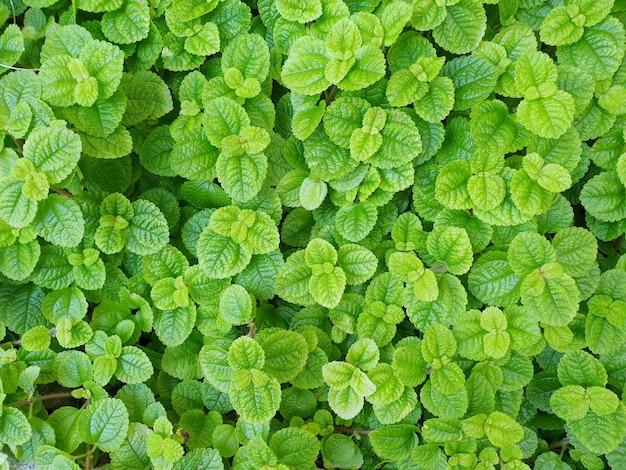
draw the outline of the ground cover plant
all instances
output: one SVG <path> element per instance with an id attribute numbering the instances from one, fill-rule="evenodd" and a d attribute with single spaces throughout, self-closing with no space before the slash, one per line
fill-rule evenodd
<path id="1" fill-rule="evenodd" d="M 0 0 L 0 450 L 0 469 L 9 468 L 9 458 L 51 470 L 103 467 L 109 469 L 385 469 L 389 470 L 626 468 L 626 143 L 625 0 L 72 0 Z"/>

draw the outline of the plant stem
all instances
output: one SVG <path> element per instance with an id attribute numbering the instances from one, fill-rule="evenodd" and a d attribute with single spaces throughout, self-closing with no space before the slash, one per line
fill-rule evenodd
<path id="1" fill-rule="evenodd" d="M 61 393 L 56 393 L 32 398 L 12 403 L 7 406 L 13 407 L 17 407 L 29 404 L 29 405 L 35 402 L 60 398 L 66 398 L 72 396 L 70 392 L 59 392 Z"/>
<path id="2" fill-rule="evenodd" d="M 354 429 L 349 427 L 341 426 L 334 426 L 334 430 L 339 433 L 351 435 L 357 434 L 362 435 L 366 435 L 372 432 L 370 431 L 372 430 L 362 429 Z"/>
<path id="3" fill-rule="evenodd" d="M 51 190 L 57 193 L 67 197 L 71 199 L 75 198 L 74 197 L 71 193 L 64 189 L 60 188 L 56 188 L 52 187 Z"/>
<path id="4" fill-rule="evenodd" d="M 334 98 L 334 97 L 338 90 L 336 85 L 333 85 L 330 89 L 329 93 L 326 99 L 326 106 L 327 106 L 331 103 Z"/>

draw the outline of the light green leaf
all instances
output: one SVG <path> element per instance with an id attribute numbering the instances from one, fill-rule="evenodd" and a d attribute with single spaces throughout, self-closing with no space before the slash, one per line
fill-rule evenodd
<path id="1" fill-rule="evenodd" d="M 6 247 L 0 248 L 0 272 L 8 278 L 17 281 L 21 281 L 26 279 L 33 271 L 40 257 L 41 249 L 38 240 L 33 240 L 28 243 L 23 243 L 17 242 Z"/>
<path id="2" fill-rule="evenodd" d="M 551 96 L 538 98 L 533 100 L 525 99 L 519 105 L 517 111 L 518 121 L 529 130 L 537 135 L 547 138 L 557 138 L 564 134 L 572 124 L 574 115 L 574 102 L 572 96 L 568 93 L 557 89 Z"/>
<path id="3" fill-rule="evenodd" d="M 300 2 L 292 0 L 277 0 L 275 5 L 277 10 L 281 16 L 288 20 L 299 22 L 303 24 L 308 23 L 318 18 L 322 15 L 322 2 L 319 0 L 308 0 L 304 2 Z"/>
<path id="4" fill-rule="evenodd" d="M 373 204 L 366 202 L 358 204 L 352 204 L 341 207 L 337 213 L 335 220 L 335 227 L 342 236 L 348 240 L 354 242 L 359 242 L 369 234 L 374 227 L 378 218 L 378 213 L 376 208 Z"/>
<path id="5" fill-rule="evenodd" d="M 289 302 L 298 303 L 304 305 L 310 305 L 316 302 L 309 290 L 309 281 L 312 275 L 312 269 L 306 264 L 304 250 L 302 250 L 290 255 L 280 270 L 277 277 L 275 287 L 277 295 Z"/>
<path id="6" fill-rule="evenodd" d="M 34 221 L 34 227 L 45 240 L 58 246 L 65 247 L 73 247 L 78 245 L 83 238 L 84 230 L 84 226 L 83 217 L 79 207 L 73 200 L 59 195 L 50 195 L 46 200 L 42 201 L 39 205 L 37 214 Z"/>
<path id="7" fill-rule="evenodd" d="M 17 62 L 24 51 L 24 39 L 21 30 L 17 24 L 9 24 L 0 37 L 0 63 L 7 66 L 12 66 Z M 0 75 L 8 69 L 3 66 L 0 70 Z"/>
<path id="8" fill-rule="evenodd" d="M 473 50 L 479 43 L 482 38 L 486 28 L 486 14 L 482 4 L 474 0 L 462 0 L 452 5 L 447 6 L 447 15 L 443 22 L 433 29 L 433 37 L 439 46 L 449 52 L 456 54 L 464 54 Z"/>
<path id="9" fill-rule="evenodd" d="M 223 236 L 216 233 L 208 228 L 205 228 L 198 239 L 197 249 L 199 262 L 210 276 L 217 279 L 227 278 L 239 273 L 248 265 L 252 256 L 248 248 L 235 242 L 232 238 Z"/>
<path id="10" fill-rule="evenodd" d="M 586 400 L 586 393 L 584 388 L 578 385 L 568 385 L 555 391 L 550 398 L 550 406 L 556 415 L 568 421 L 581 419 L 585 417 L 589 410 L 589 405 Z"/>
<path id="11" fill-rule="evenodd" d="M 249 201 L 258 194 L 262 186 L 266 176 L 268 167 L 267 158 L 263 153 L 259 153 L 250 155 L 230 156 L 223 151 L 218 158 L 216 164 L 217 173 L 221 184 L 225 191 L 236 201 L 245 202 Z"/>
<path id="12" fill-rule="evenodd" d="M 315 301 L 321 305 L 328 308 L 334 308 L 340 301 L 346 285 L 346 276 L 343 270 L 339 267 L 333 267 L 328 263 L 324 263 L 322 272 L 316 275 L 316 268 L 312 272 L 313 274 L 308 283 L 311 294 Z M 320 265 L 316 265 L 318 268 Z"/>
<path id="13" fill-rule="evenodd" d="M 360 412 L 364 404 L 364 400 L 363 396 L 358 394 L 351 386 L 341 389 L 330 388 L 328 395 L 328 402 L 332 410 L 342 419 L 352 419 Z"/>
<path id="14" fill-rule="evenodd" d="M 126 408 L 122 401 L 116 398 L 103 398 L 89 405 L 80 415 L 78 419 L 78 429 L 81 436 L 84 441 L 90 444 L 95 444 L 105 452 L 110 452 L 120 447 L 125 439 L 129 425 L 129 416 Z"/>
<path id="15" fill-rule="evenodd" d="M 239 134 L 242 130 L 250 125 L 250 119 L 243 108 L 236 102 L 230 98 L 226 97 L 219 97 L 205 104 L 205 109 L 203 117 L 203 129 L 206 136 L 212 145 L 221 149 L 221 143 L 224 138 L 232 135 Z"/>
<path id="16" fill-rule="evenodd" d="M 410 457 L 413 448 L 417 446 L 418 442 L 418 438 L 416 434 L 417 429 L 415 426 L 406 424 L 399 424 L 395 425 L 385 426 L 372 431 L 369 435 L 369 439 L 376 454 L 382 458 L 394 461 L 398 461 Z"/>
<path id="17" fill-rule="evenodd" d="M 350 285 L 357 285 L 363 283 L 372 277 L 376 270 L 378 261 L 373 253 L 360 245 L 351 244 L 341 245 L 338 251 L 338 266 L 342 268 L 346 276 L 346 283 Z"/>
<path id="18" fill-rule="evenodd" d="M 509 247 L 508 252 L 508 260 L 511 268 L 517 275 L 522 276 L 527 275 L 535 269 L 547 263 L 552 262 L 557 260 L 556 252 L 547 240 L 539 234 L 530 232 L 521 232 L 514 238 Z"/>
<path id="19" fill-rule="evenodd" d="M 313 466 L 320 450 L 320 445 L 316 437 L 311 433 L 306 430 L 294 427 L 289 427 L 280 430 L 273 434 L 270 440 L 270 447 L 282 464 L 298 467 Z"/>
<path id="20" fill-rule="evenodd" d="M 604 367 L 594 356 L 584 351 L 576 351 L 565 354 L 560 360 L 558 366 L 558 377 L 561 384 L 565 386 L 572 385 L 579 385 L 585 387 L 595 386 L 604 387 L 607 381 L 607 375 Z"/>
<path id="21" fill-rule="evenodd" d="M 305 339 L 300 333 L 284 330 L 270 334 L 261 341 L 261 345 L 265 353 L 265 363 L 263 370 L 267 372 L 277 379 L 281 383 L 289 382 L 294 379 L 304 368 L 307 361 L 308 351 L 308 347 Z"/>
<path id="22" fill-rule="evenodd" d="M 7 407 L 2 409 L 2 414 L 0 417 L 0 442 L 11 447 L 24 444 L 30 440 L 33 435 L 31 427 L 25 415 L 18 409 L 10 407 Z"/>
<path id="23" fill-rule="evenodd" d="M 491 413 L 485 421 L 484 426 L 485 433 L 490 442 L 497 447 L 505 447 L 516 444 L 524 438 L 524 432 L 522 426 L 515 421 L 512 417 L 501 412 L 496 411 Z"/>
<path id="24" fill-rule="evenodd" d="M 262 369 L 265 362 L 265 354 L 260 344 L 250 337 L 245 336 L 241 336 L 232 343 L 228 351 L 228 362 L 231 368 L 235 370 L 244 369 Z"/>
<path id="25" fill-rule="evenodd" d="M 593 235 L 587 230 L 579 227 L 569 227 L 558 231 L 552 241 L 552 245 L 556 252 L 556 259 L 563 267 L 566 273 L 573 277 L 579 277 L 584 275 L 590 271 L 595 262 L 597 254 L 597 241 Z"/>
<path id="26" fill-rule="evenodd" d="M 615 172 L 608 171 L 600 173 L 592 178 L 585 184 L 580 193 L 580 199 L 583 205 L 590 215 L 602 221 L 609 222 L 614 222 L 626 218 L 626 188 L 621 182 Z"/>
<path id="27" fill-rule="evenodd" d="M 253 424 L 261 424 L 268 421 L 274 416 L 280 405 L 281 391 L 278 381 L 263 371 L 252 369 L 235 371 L 232 377 L 229 390 L 229 395 L 231 402 L 236 410 L 244 420 Z"/>
<path id="28" fill-rule="evenodd" d="M 568 13 L 568 8 L 565 6 L 558 6 L 550 11 L 541 24 L 540 31 L 540 37 L 543 43 L 555 46 L 562 46 L 574 43 L 580 39 L 584 32 L 584 28 L 580 21 L 575 22 Z"/>
<path id="29" fill-rule="evenodd" d="M 180 307 L 169 310 L 156 310 L 154 316 L 154 330 L 159 339 L 167 346 L 173 347 L 182 344 L 188 338 L 192 331 L 195 324 L 196 316 L 196 307 L 194 303 L 190 303 L 187 307 Z"/>
<path id="30" fill-rule="evenodd" d="M 254 318 L 254 302 L 252 298 L 245 288 L 236 284 L 233 284 L 225 289 L 220 295 L 219 306 L 220 314 L 225 321 L 233 325 L 240 325 L 249 323 Z"/>
<path id="31" fill-rule="evenodd" d="M 39 127 L 32 131 L 24 145 L 24 157 L 30 159 L 38 170 L 44 172 L 47 176 L 50 184 L 55 184 L 60 182 L 68 176 L 74 169 L 79 160 L 82 147 L 79 135 L 65 128 L 65 121 L 52 121 L 48 127 Z"/>
<path id="32" fill-rule="evenodd" d="M 462 228 L 447 226 L 435 227 L 429 234 L 427 240 L 427 248 L 429 253 L 439 262 L 446 265 L 447 269 L 454 274 L 463 274 L 470 270 L 473 260 L 472 246 L 466 231 Z"/>
<path id="33" fill-rule="evenodd" d="M 105 13 L 102 18 L 102 31 L 105 37 L 112 42 L 120 44 L 128 44 L 135 43 L 147 37 L 150 29 L 150 14 L 148 4 L 145 0 L 126 1 L 121 9 Z"/>
<path id="34" fill-rule="evenodd" d="M 116 377 L 121 381 L 129 384 L 142 383 L 149 379 L 154 372 L 152 364 L 147 355 L 139 348 L 132 346 L 123 346 L 120 354 L 117 358 L 117 368 L 115 372 Z"/>
<path id="35" fill-rule="evenodd" d="M 302 37 L 295 41 L 290 50 L 289 55 L 282 68 L 281 76 L 284 83 L 288 88 L 297 93 L 305 95 L 314 95 L 323 91 L 332 84 L 325 78 L 325 69 L 329 61 L 325 54 L 326 54 L 324 42 L 318 39 L 307 37 Z"/>
<path id="36" fill-rule="evenodd" d="M 559 47 L 557 51 L 557 56 L 559 63 L 573 66 L 585 71 L 596 81 L 611 77 L 617 69 L 624 55 L 623 45 L 625 38 L 624 26 L 615 18 L 609 17 L 594 26 L 586 27 L 581 38 L 573 44 Z"/>
<path id="37" fill-rule="evenodd" d="M 129 251 L 141 255 L 146 255 L 157 252 L 165 246 L 169 240 L 169 231 L 167 221 L 160 210 L 154 203 L 141 199 L 133 202 L 134 216 L 128 225 L 127 236 L 127 244 Z"/>
<path id="38" fill-rule="evenodd" d="M 428 122 L 435 123 L 443 120 L 447 116 L 454 106 L 454 84 L 450 78 L 440 76 L 435 78 L 430 82 L 428 92 L 420 99 L 414 103 L 414 108 L 417 114 L 423 119 Z"/>

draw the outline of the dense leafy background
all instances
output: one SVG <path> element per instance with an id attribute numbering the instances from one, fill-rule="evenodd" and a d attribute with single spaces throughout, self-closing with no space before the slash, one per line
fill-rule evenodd
<path id="1" fill-rule="evenodd" d="M 51 470 L 104 467 L 112 469 L 273 469 L 354 468 L 398 470 L 626 468 L 626 242 L 626 85 L 625 0 L 127 0 L 0 0 L 0 334 L 0 468 L 7 469 L 9 457 Z"/>

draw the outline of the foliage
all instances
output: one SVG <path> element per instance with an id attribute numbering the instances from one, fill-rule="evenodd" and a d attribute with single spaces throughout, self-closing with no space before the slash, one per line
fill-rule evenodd
<path id="1" fill-rule="evenodd" d="M 0 470 L 8 469 L 9 460 L 34 461 L 39 469 L 287 469 L 486 470 L 626 468 L 626 121 L 625 1 L 619 0 L 1 0 L 0 9 Z"/>

